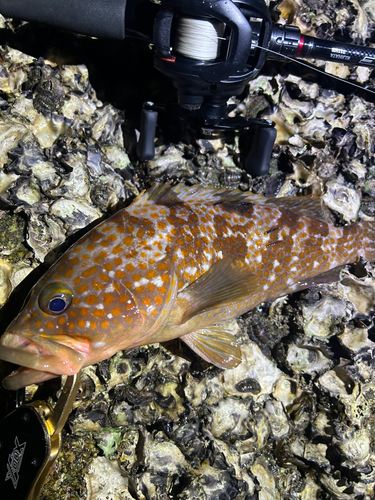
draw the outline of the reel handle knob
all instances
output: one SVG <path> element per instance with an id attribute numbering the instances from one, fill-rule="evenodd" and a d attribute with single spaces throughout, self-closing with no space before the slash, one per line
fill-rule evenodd
<path id="1" fill-rule="evenodd" d="M 253 141 L 251 149 L 244 162 L 244 170 L 253 177 L 265 175 L 269 172 L 271 155 L 274 144 L 276 138 L 277 132 L 274 126 L 264 127 L 256 127 L 255 129 Z"/>
<path id="2" fill-rule="evenodd" d="M 140 134 L 136 152 L 138 157 L 142 160 L 152 160 L 155 155 L 155 148 L 154 144 L 156 129 L 158 114 L 156 110 L 152 109 L 152 103 L 145 103 L 141 112 L 140 130 Z"/>

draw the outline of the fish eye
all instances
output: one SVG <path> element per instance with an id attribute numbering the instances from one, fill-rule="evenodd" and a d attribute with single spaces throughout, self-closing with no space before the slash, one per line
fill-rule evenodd
<path id="1" fill-rule="evenodd" d="M 68 286 L 63 283 L 59 282 L 55 282 L 50 284 L 43 288 L 39 295 L 38 299 L 38 303 L 41 310 L 47 314 L 52 315 L 59 315 L 66 311 L 70 306 L 72 302 L 73 298 L 73 292 Z"/>

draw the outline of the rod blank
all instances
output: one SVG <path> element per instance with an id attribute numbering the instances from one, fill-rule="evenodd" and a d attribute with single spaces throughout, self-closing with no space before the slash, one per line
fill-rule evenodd
<path id="1" fill-rule="evenodd" d="M 125 39 L 125 16 L 126 0 L 0 0 L 0 13 L 6 17 L 22 19 L 26 21 L 38 22 L 92 36 L 115 39 Z"/>

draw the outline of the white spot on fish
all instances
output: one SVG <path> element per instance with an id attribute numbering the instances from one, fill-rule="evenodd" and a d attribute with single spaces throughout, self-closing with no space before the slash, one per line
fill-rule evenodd
<path id="1" fill-rule="evenodd" d="M 99 348 L 105 346 L 105 342 L 97 342 L 92 345 L 96 348 Z"/>
<path id="2" fill-rule="evenodd" d="M 155 286 L 159 287 L 163 286 L 163 282 L 160 276 L 158 276 L 152 280 L 152 282 Z"/>
<path id="3" fill-rule="evenodd" d="M 212 250 L 210 251 L 208 251 L 204 250 L 203 254 L 206 258 L 209 264 L 210 265 L 211 265 L 211 261 L 212 261 L 213 254 Z"/>
<path id="4" fill-rule="evenodd" d="M 178 257 L 176 258 L 183 259 L 184 257 L 182 250 L 179 247 L 174 254 Z"/>
<path id="5" fill-rule="evenodd" d="M 197 273 L 197 268 L 195 267 L 189 267 L 191 266 L 187 267 L 185 271 L 191 276 L 195 276 L 196 271 Z"/>
<path id="6" fill-rule="evenodd" d="M 208 270 L 211 266 L 211 264 L 207 263 L 206 263 L 202 265 L 202 270 L 205 272 L 209 271 Z"/>

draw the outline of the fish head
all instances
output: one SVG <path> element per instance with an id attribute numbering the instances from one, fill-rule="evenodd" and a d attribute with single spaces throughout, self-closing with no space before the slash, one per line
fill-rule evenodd
<path id="1" fill-rule="evenodd" d="M 137 332 L 141 329 L 144 320 L 140 312 L 135 298 L 125 285 L 116 280 L 109 280 L 108 276 L 98 270 L 94 272 L 94 266 L 78 269 L 72 272 L 72 258 L 69 250 L 33 288 L 25 305 L 0 338 L 0 359 L 21 366 L 4 379 L 3 385 L 6 389 L 15 390 L 30 384 L 37 383 L 62 375 L 71 375 L 79 372 L 81 368 L 107 358 L 119 350 L 136 345 Z M 103 274 L 101 282 L 99 274 Z"/>

